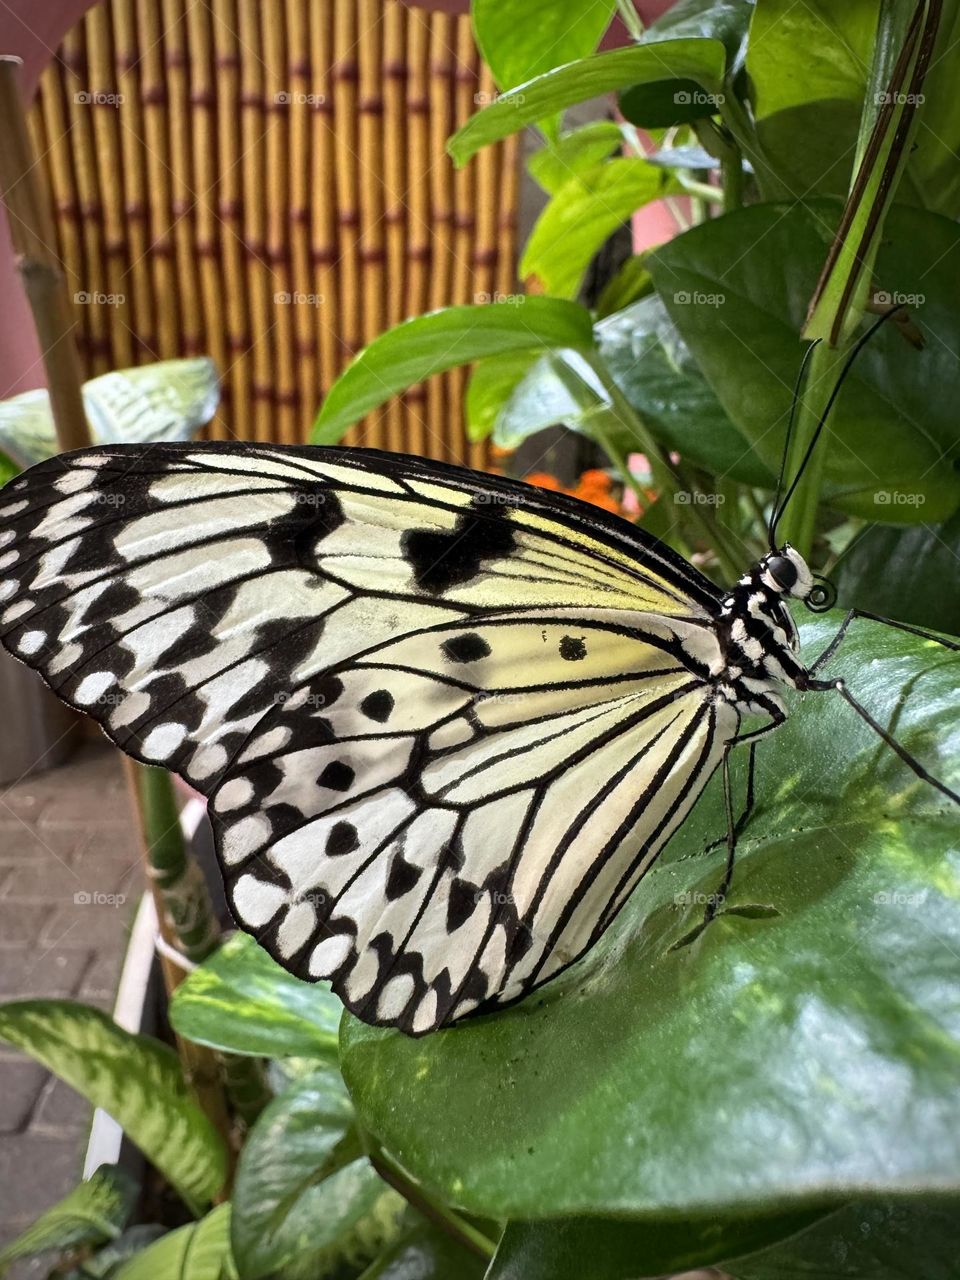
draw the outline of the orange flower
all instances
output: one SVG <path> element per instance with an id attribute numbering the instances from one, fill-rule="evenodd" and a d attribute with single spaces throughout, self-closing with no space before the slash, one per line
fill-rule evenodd
<path id="1" fill-rule="evenodd" d="M 581 474 L 577 487 L 578 491 L 582 489 L 593 489 L 602 492 L 609 492 L 612 484 L 611 478 L 607 472 L 601 469 L 588 469 Z"/>
<path id="2" fill-rule="evenodd" d="M 525 476 L 525 482 L 534 486 L 556 491 L 561 491 L 562 487 L 557 479 L 548 473 L 544 472 L 531 472 Z"/>

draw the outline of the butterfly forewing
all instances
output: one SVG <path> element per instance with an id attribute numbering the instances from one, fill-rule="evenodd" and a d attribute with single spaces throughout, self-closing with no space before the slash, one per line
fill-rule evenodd
<path id="1" fill-rule="evenodd" d="M 293 973 L 329 978 L 350 1008 L 366 1019 L 421 1034 L 477 1008 L 517 998 L 574 960 L 603 930 L 704 786 L 738 724 L 734 709 L 709 697 L 708 677 L 721 661 L 713 629 L 717 592 L 693 568 L 622 522 L 511 482 L 367 451 L 184 445 L 86 451 L 43 463 L 3 491 L 0 579 L 3 643 L 44 675 L 60 696 L 90 712 L 131 755 L 176 770 L 210 796 L 217 843 L 235 914 Z"/>

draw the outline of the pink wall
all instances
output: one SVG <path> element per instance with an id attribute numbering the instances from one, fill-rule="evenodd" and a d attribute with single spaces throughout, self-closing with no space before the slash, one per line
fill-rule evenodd
<path id="1" fill-rule="evenodd" d="M 0 54 L 15 54 L 23 60 L 23 88 L 27 101 L 32 95 L 40 72 L 52 57 L 64 34 L 91 4 L 92 0 L 3 0 L 0 4 Z M 0 295 L 6 301 L 0 322 L 0 400 L 44 383 L 39 349 L 30 313 L 16 268 L 5 218 L 0 217 Z M 663 239 L 672 223 L 663 211 L 655 207 L 643 212 L 638 223 L 638 234 L 642 242 L 651 243 Z M 469 0 L 403 0 L 423 7 L 454 12 L 467 12 Z M 669 7 L 672 0 L 639 0 L 637 10 L 648 23 Z M 622 27 L 619 32 L 612 31 L 606 44 L 626 42 Z"/>

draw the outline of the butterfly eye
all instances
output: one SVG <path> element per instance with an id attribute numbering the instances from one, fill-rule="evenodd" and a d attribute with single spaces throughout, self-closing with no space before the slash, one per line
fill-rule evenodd
<path id="1" fill-rule="evenodd" d="M 771 556 L 766 565 L 767 571 L 781 590 L 789 593 L 798 581 L 798 572 L 795 564 L 787 556 Z"/>

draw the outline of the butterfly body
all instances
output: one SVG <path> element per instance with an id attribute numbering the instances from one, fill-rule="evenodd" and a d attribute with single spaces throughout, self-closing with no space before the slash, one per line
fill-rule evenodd
<path id="1" fill-rule="evenodd" d="M 373 451 L 209 444 L 95 449 L 52 459 L 9 484 L 0 501 L 0 633 L 11 652 L 38 669 L 61 697 L 93 715 L 124 751 L 177 772 L 206 794 L 233 913 L 288 969 L 306 979 L 329 978 L 347 1005 L 362 1018 L 418 1034 L 523 996 L 580 957 L 605 930 L 688 813 L 750 715 L 772 729 L 786 716 L 778 687 L 805 685 L 785 597 L 805 598 L 813 582 L 803 560 L 788 548 L 767 557 L 726 594 L 663 544 L 618 518 L 508 480 Z"/>

